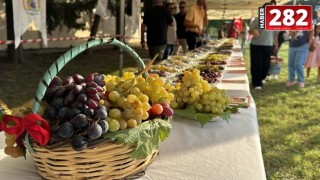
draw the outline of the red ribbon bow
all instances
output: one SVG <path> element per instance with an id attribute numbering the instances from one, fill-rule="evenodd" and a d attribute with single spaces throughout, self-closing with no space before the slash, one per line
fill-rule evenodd
<path id="1" fill-rule="evenodd" d="M 50 128 L 49 123 L 40 116 L 41 115 L 35 114 L 29 114 L 24 117 L 24 118 L 7 115 L 3 116 L 3 120 L 1 124 L 1 129 L 7 133 L 8 134 L 13 135 L 13 133 L 16 137 L 17 140 L 23 132 L 27 131 L 30 136 L 38 143 L 41 145 L 43 145 L 47 144 L 50 138 Z M 16 124 L 7 128 L 7 124 L 12 121 Z"/>

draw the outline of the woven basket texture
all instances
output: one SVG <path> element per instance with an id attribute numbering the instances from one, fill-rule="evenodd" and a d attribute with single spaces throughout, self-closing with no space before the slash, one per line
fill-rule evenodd
<path id="1" fill-rule="evenodd" d="M 82 151 L 76 151 L 70 146 L 70 142 L 64 145 L 60 145 L 53 148 L 47 146 L 45 147 L 39 147 L 32 143 L 32 147 L 35 153 L 30 153 L 37 167 L 39 174 L 46 179 L 68 179 L 77 180 L 88 179 L 101 180 L 110 179 L 114 180 L 121 179 L 131 179 L 143 175 L 148 165 L 152 163 L 158 153 L 157 149 L 149 156 L 146 159 L 134 160 L 130 157 L 135 148 L 136 147 L 129 147 L 122 144 L 118 144 L 105 140 Z M 92 47 L 103 45 L 115 45 L 122 48 L 130 54 L 134 58 L 138 65 L 140 70 L 144 69 L 145 65 L 139 56 L 128 46 L 114 39 L 109 39 L 105 38 L 91 41 L 73 48 L 60 57 L 53 63 L 40 81 L 36 94 L 33 100 L 32 112 L 36 113 L 39 111 L 40 103 L 47 88 L 47 84 L 50 84 L 54 76 L 71 60 L 79 54 Z"/>
<path id="2" fill-rule="evenodd" d="M 148 165 L 152 163 L 157 156 L 158 151 L 154 151 L 153 154 L 144 159 L 134 160 L 130 157 L 135 148 L 119 144 L 105 140 L 105 141 L 92 148 L 88 148 L 82 151 L 77 151 L 73 150 L 69 142 L 69 144 L 51 149 L 44 147 L 34 147 L 35 153 L 31 154 L 36 165 L 39 173 L 44 179 L 86 179 L 103 180 L 110 179 L 114 180 L 123 179 L 130 179 L 142 176 Z"/>

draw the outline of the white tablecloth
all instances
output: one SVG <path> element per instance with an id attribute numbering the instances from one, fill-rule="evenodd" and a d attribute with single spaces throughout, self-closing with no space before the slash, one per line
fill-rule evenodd
<path id="1" fill-rule="evenodd" d="M 177 179 L 192 180 L 196 179 L 200 180 L 229 180 L 233 179 L 240 180 L 261 180 L 265 179 L 265 173 L 261 151 L 258 126 L 257 122 L 255 105 L 247 109 L 241 109 L 240 113 L 232 116 L 228 123 L 220 119 L 215 122 L 211 122 L 207 124 L 202 128 L 198 122 L 190 120 L 186 120 L 179 118 L 175 119 L 172 124 L 173 126 L 170 137 L 160 145 L 160 154 L 154 163 L 149 166 L 146 172 L 146 176 L 140 179 Z"/>
<path id="2" fill-rule="evenodd" d="M 199 123 L 193 120 L 189 120 L 175 117 L 172 123 L 172 131 L 170 137 L 164 142 L 160 144 L 159 155 L 153 164 L 147 168 L 146 175 L 139 179 L 168 180 L 174 180 L 178 179 L 189 180 L 248 180 L 265 180 L 266 176 L 262 157 L 258 125 L 254 100 L 248 109 L 241 109 L 239 114 L 233 115 L 229 121 L 229 123 L 220 119 L 214 122 L 207 123 L 202 129 Z M 37 172 L 33 162 L 29 155 L 25 161 L 23 158 L 13 159 L 5 155 L 2 150 L 5 147 L 3 133 L 0 133 L 0 180 L 22 180 L 41 179 Z M 251 96 L 249 86 L 248 78 L 246 74 L 224 74 L 222 79 L 231 80 L 245 80 L 245 84 L 222 83 L 218 84 L 219 88 L 226 89 L 229 95 L 234 96 Z M 242 54 L 234 53 L 238 58 Z"/>

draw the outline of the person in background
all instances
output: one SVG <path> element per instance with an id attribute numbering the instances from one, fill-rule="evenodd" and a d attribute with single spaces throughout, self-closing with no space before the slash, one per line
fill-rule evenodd
<path id="1" fill-rule="evenodd" d="M 312 35 L 312 31 L 290 31 L 289 34 L 290 37 L 288 55 L 288 72 L 289 70 L 288 76 L 288 80 L 287 87 L 290 87 L 294 85 L 294 80 L 297 73 L 298 80 L 298 84 L 300 88 L 304 88 L 305 87 L 304 80 L 304 66 L 305 62 L 309 49 L 309 44 L 311 44 L 313 38 Z"/>
<path id="2" fill-rule="evenodd" d="M 186 28 L 184 24 L 185 17 L 186 13 L 186 2 L 184 1 L 180 1 L 179 4 L 179 13 L 175 15 L 175 19 L 177 24 L 177 31 L 178 43 L 179 43 L 176 47 L 173 54 L 175 55 L 179 52 L 180 48 L 181 47 L 182 47 L 182 51 L 184 55 L 188 50 L 188 47 L 186 37 Z"/>
<path id="3" fill-rule="evenodd" d="M 218 39 L 221 39 L 226 37 L 226 31 L 225 33 L 226 24 L 224 21 L 220 27 L 219 26 L 218 35 Z"/>
<path id="4" fill-rule="evenodd" d="M 150 59 L 154 58 L 157 53 L 159 55 L 158 56 L 155 62 L 156 63 L 160 62 L 163 57 L 163 52 L 167 43 L 167 30 L 168 26 L 172 26 L 173 24 L 173 18 L 165 7 L 163 7 L 163 1 L 161 0 L 153 0 L 153 6 L 148 9 L 146 9 L 143 19 L 143 23 L 141 27 L 141 44 L 143 48 L 145 45 L 144 34 L 146 29 L 147 33 L 147 43 L 149 51 L 149 55 Z"/>
<path id="5" fill-rule="evenodd" d="M 314 28 L 314 37 L 311 44 L 310 45 L 308 54 L 307 59 L 305 64 L 306 72 L 307 77 L 309 77 L 311 68 L 318 68 L 317 78 L 320 79 L 320 22 L 316 24 Z"/>
<path id="6" fill-rule="evenodd" d="M 273 31 L 267 31 L 264 29 L 259 29 L 258 26 L 258 19 L 257 17 L 252 21 L 249 32 L 252 36 L 251 42 L 250 45 L 250 63 L 251 67 L 250 68 L 252 81 L 252 85 L 255 90 L 261 90 L 262 88 L 263 82 L 266 77 L 267 77 L 270 66 L 270 57 L 273 50 L 273 45 L 275 45 L 275 50 L 279 49 L 278 48 L 277 38 L 274 38 L 274 34 Z M 270 3 L 266 3 L 262 6 L 270 5 Z"/>
<path id="7" fill-rule="evenodd" d="M 209 44 L 209 42 L 211 38 L 209 32 L 207 30 L 203 30 L 203 32 L 201 36 L 202 38 L 202 45 L 206 45 L 208 42 Z"/>
<path id="8" fill-rule="evenodd" d="M 195 49 L 195 48 L 200 46 L 200 43 L 196 43 L 200 40 L 200 36 L 204 27 L 208 25 L 207 13 L 207 9 L 206 0 L 197 0 L 195 5 L 188 9 L 188 10 L 186 14 L 184 24 L 186 27 L 186 37 L 188 45 L 188 49 L 189 51 Z"/>
<path id="9" fill-rule="evenodd" d="M 274 31 L 274 37 L 277 38 L 278 47 L 275 51 L 275 46 L 273 46 L 273 50 L 270 59 L 270 67 L 268 73 L 267 80 L 271 80 L 274 79 L 274 80 L 278 79 L 278 75 L 280 74 L 282 68 L 281 64 L 283 63 L 283 59 L 278 57 L 278 53 L 280 48 L 283 43 L 284 42 L 289 40 L 284 38 L 287 34 L 286 35 L 286 31 Z M 288 36 L 287 38 L 289 38 Z"/>
<path id="10" fill-rule="evenodd" d="M 238 37 L 239 31 L 234 22 L 234 20 L 233 20 L 228 27 L 228 38 L 233 38 L 237 39 Z"/>
<path id="11" fill-rule="evenodd" d="M 173 19 L 173 24 L 170 26 L 168 26 L 167 33 L 167 42 L 166 47 L 164 53 L 163 59 L 167 59 L 169 56 L 173 54 L 174 48 L 178 43 L 177 32 L 177 25 L 174 16 L 176 9 L 176 7 L 174 3 L 167 3 L 167 5 L 166 6 L 169 12 Z"/>
<path id="12" fill-rule="evenodd" d="M 245 44 L 248 37 L 249 26 L 247 24 L 245 20 L 243 26 L 241 33 L 240 31 L 241 43 L 241 48 L 244 55 L 245 52 Z"/>
<path id="13" fill-rule="evenodd" d="M 316 22 L 317 23 L 319 23 L 320 21 L 320 10 L 316 10 L 317 15 Z"/>

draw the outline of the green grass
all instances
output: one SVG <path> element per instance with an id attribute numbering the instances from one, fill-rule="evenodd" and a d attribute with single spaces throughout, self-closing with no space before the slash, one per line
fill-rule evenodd
<path id="1" fill-rule="evenodd" d="M 263 90 L 259 91 L 251 90 L 251 92 L 256 104 L 264 162 L 268 179 L 276 180 L 281 179 L 320 179 L 320 118 L 319 114 L 320 110 L 319 91 L 320 83 L 316 78 L 316 69 L 311 69 L 311 76 L 305 81 L 306 87 L 301 89 L 297 86 L 289 88 L 285 86 L 288 80 L 287 56 L 288 44 L 284 44 L 280 51 L 279 56 L 284 57 L 284 63 L 278 80 L 267 81 L 263 86 Z M 249 51 L 246 52 L 245 57 L 247 67 L 249 70 L 250 64 Z"/>
<path id="2" fill-rule="evenodd" d="M 320 179 L 320 119 L 319 115 L 320 109 L 320 96 L 319 89 L 320 81 L 316 80 L 316 69 L 311 69 L 311 77 L 306 80 L 306 87 L 301 89 L 296 86 L 291 88 L 286 88 L 287 78 L 287 55 L 288 45 L 285 43 L 280 52 L 280 56 L 284 58 L 285 62 L 278 80 L 269 81 L 264 85 L 263 90 L 259 91 L 250 90 L 256 104 L 264 162 L 266 170 L 267 178 L 271 180 L 286 179 L 291 179 L 316 180 Z M 25 62 L 22 64 L 8 64 L 0 63 L 1 68 L 0 85 L 0 99 L 4 101 L 11 109 L 15 108 L 19 108 L 32 98 L 36 90 L 39 80 L 53 61 L 59 57 L 62 53 L 39 53 L 25 53 Z M 62 77 L 76 73 L 85 75 L 92 72 L 97 72 L 111 74 L 117 74 L 119 68 L 118 53 L 109 48 L 103 48 L 95 51 L 91 56 L 84 55 L 80 55 L 63 69 L 58 75 Z M 134 70 L 137 66 L 131 57 L 127 54 L 125 54 L 124 62 L 125 70 L 130 71 Z M 248 71 L 249 69 L 249 49 L 247 48 L 245 58 Z M 142 57 L 147 57 L 147 52 L 138 48 L 138 53 Z"/>
<path id="3" fill-rule="evenodd" d="M 13 110 L 18 109 L 25 105 L 27 101 L 33 98 L 40 79 L 41 79 L 46 71 L 56 59 L 69 49 L 65 50 L 58 50 L 58 52 L 52 52 L 46 53 L 33 50 L 25 51 L 24 56 L 24 62 L 19 64 L 6 63 L 0 62 L 0 99 L 7 104 L 8 107 Z M 106 74 L 119 74 L 119 56 L 118 51 L 114 50 L 111 46 L 105 47 L 93 48 L 93 52 L 89 55 L 85 55 L 85 53 L 80 54 L 68 63 L 57 75 L 62 78 L 77 73 L 85 76 L 91 73 L 96 72 Z M 124 71 L 135 71 L 138 67 L 134 59 L 130 55 L 125 52 L 124 54 L 123 63 Z M 141 58 L 146 58 L 147 54 L 146 50 L 136 48 L 136 52 L 140 55 Z"/>

